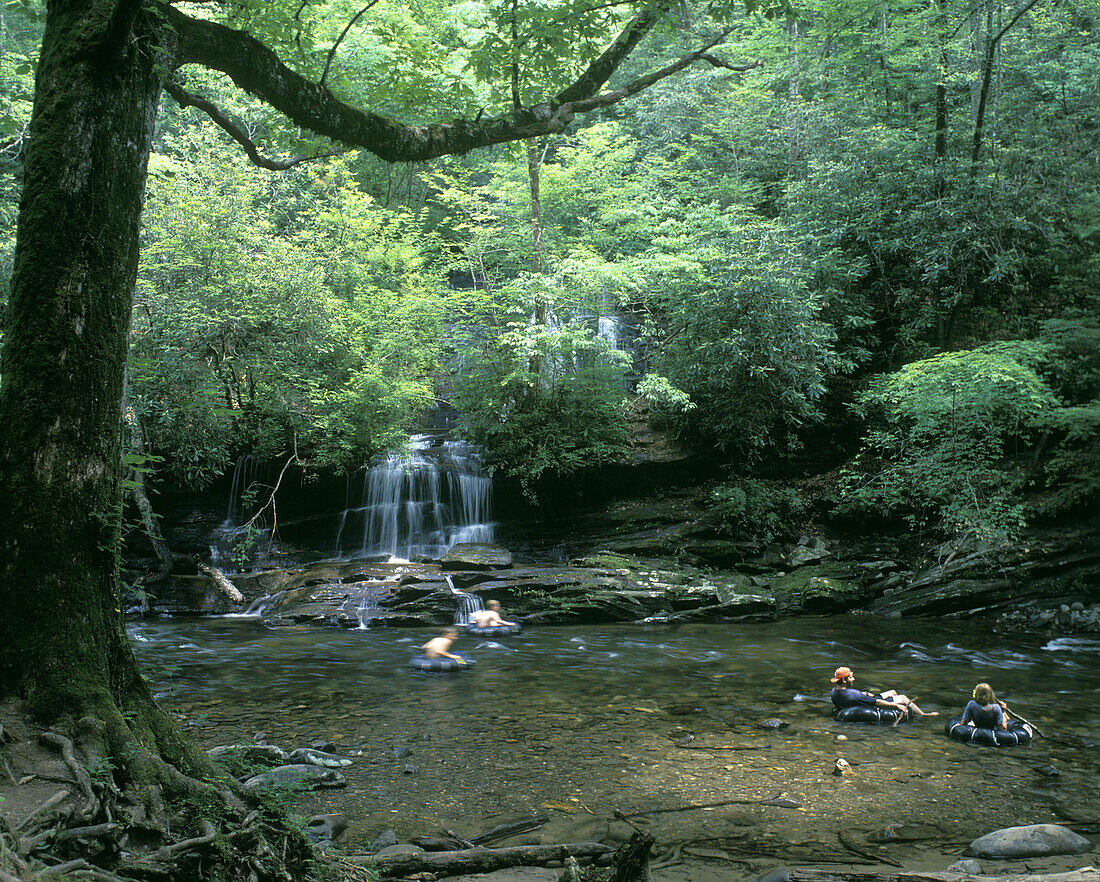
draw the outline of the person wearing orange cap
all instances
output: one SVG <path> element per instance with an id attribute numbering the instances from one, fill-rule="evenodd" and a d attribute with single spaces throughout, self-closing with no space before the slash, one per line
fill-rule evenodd
<path id="1" fill-rule="evenodd" d="M 875 693 L 862 691 L 854 688 L 854 674 L 849 667 L 841 667 L 836 669 L 831 681 L 833 685 L 830 697 L 836 709 L 859 706 L 893 708 L 902 711 L 898 721 L 912 713 L 921 716 L 931 716 L 940 715 L 936 712 L 924 712 L 911 698 L 891 690 Z"/>

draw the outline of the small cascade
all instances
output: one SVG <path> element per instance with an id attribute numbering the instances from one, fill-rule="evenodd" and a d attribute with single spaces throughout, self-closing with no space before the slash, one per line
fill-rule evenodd
<path id="1" fill-rule="evenodd" d="M 281 591 L 274 593 L 261 595 L 250 602 L 247 608 L 239 612 L 226 613 L 224 617 L 229 618 L 261 618 L 274 607 L 278 600 L 284 596 L 285 592 Z"/>
<path id="2" fill-rule="evenodd" d="M 491 479 L 482 473 L 478 456 L 470 445 L 460 441 L 442 441 L 426 434 L 412 437 L 409 452 L 387 456 L 364 473 L 356 492 L 348 491 L 357 500 L 345 509 L 337 521 L 336 556 L 357 556 L 388 555 L 391 559 L 438 558 L 457 543 L 493 541 L 493 525 L 490 520 Z"/>
<path id="3" fill-rule="evenodd" d="M 465 627 L 471 620 L 473 614 L 484 609 L 483 600 L 478 596 L 469 594 L 456 588 L 450 575 L 443 574 L 452 594 L 456 596 L 457 602 L 454 624 L 461 629 Z"/>
<path id="4" fill-rule="evenodd" d="M 338 609 L 338 614 L 343 614 L 349 624 L 352 617 L 358 620 L 358 630 L 368 630 L 372 620 L 381 617 L 384 610 L 380 599 L 388 594 L 388 586 L 380 581 L 376 582 L 359 583 L 351 586 L 347 597 Z"/>
<path id="5" fill-rule="evenodd" d="M 236 462 L 229 495 L 226 518 L 211 536 L 210 557 L 213 565 L 230 574 L 255 568 L 271 552 L 271 541 L 268 526 L 262 518 L 251 524 L 252 515 L 260 496 L 264 496 L 267 469 L 264 464 L 251 455 L 242 455 Z"/>

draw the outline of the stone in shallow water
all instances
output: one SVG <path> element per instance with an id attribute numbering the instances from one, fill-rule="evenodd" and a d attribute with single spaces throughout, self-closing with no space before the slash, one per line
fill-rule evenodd
<path id="1" fill-rule="evenodd" d="M 384 848 L 398 844 L 398 839 L 396 833 L 392 830 L 385 830 L 374 839 L 371 845 L 372 850 L 377 852 Z"/>
<path id="2" fill-rule="evenodd" d="M 989 833 L 971 842 L 970 851 L 979 857 L 998 858 L 1012 858 L 1085 853 L 1092 848 L 1092 843 L 1084 837 L 1062 826 L 1049 824 L 1039 824 L 1006 828 Z"/>
<path id="3" fill-rule="evenodd" d="M 347 785 L 346 779 L 339 773 L 331 769 L 307 764 L 292 764 L 278 767 L 244 781 L 244 787 L 255 788 L 302 788 L 306 789 L 339 788 Z"/>
<path id="4" fill-rule="evenodd" d="M 381 856 L 403 854 L 416 854 L 423 853 L 424 849 L 414 845 L 408 844 L 393 844 L 380 849 L 375 852 L 376 856 Z"/>

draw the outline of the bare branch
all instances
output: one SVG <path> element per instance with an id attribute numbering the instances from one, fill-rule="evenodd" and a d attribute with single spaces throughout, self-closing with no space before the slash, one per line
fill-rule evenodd
<path id="1" fill-rule="evenodd" d="M 275 171 L 282 171 L 303 163 L 343 154 L 349 152 L 351 148 L 340 148 L 313 156 L 296 156 L 283 160 L 273 160 L 263 156 L 254 143 L 241 128 L 231 121 L 226 114 L 210 102 L 181 88 L 178 84 L 166 80 L 165 89 L 177 102 L 181 107 L 193 106 L 206 114 L 244 148 L 251 161 L 259 167 Z"/>
<path id="2" fill-rule="evenodd" d="M 569 105 L 573 113 L 583 113 L 615 104 L 650 87 L 656 83 L 689 66 L 696 61 L 706 59 L 712 64 L 719 59 L 710 60 L 714 56 L 708 57 L 709 50 L 720 43 L 729 33 L 731 29 L 728 29 L 703 48 L 687 55 L 667 66 L 642 77 L 636 79 L 617 89 L 606 91 L 586 100 L 573 102 Z M 752 63 L 746 70 L 760 65 L 758 63 Z M 726 66 L 723 62 L 717 66 Z"/>
<path id="3" fill-rule="evenodd" d="M 352 17 L 330 49 L 327 57 L 323 72 L 319 81 L 320 86 L 324 86 L 331 65 L 338 47 L 344 38 L 360 17 L 372 8 L 380 0 L 372 0 Z"/>
<path id="4" fill-rule="evenodd" d="M 734 65 L 708 53 L 704 53 L 698 58 L 716 67 L 721 68 L 736 72 L 745 72 L 763 66 L 763 62 L 759 60 L 748 62 L 742 65 Z"/>

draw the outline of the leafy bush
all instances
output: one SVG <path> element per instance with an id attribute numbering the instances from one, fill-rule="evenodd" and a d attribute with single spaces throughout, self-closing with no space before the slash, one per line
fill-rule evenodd
<path id="1" fill-rule="evenodd" d="M 455 402 L 462 414 L 461 429 L 464 436 L 484 450 L 489 473 L 498 472 L 518 481 L 525 496 L 536 503 L 542 482 L 613 462 L 623 457 L 627 433 L 623 409 L 625 356 L 615 351 L 580 322 L 557 318 L 551 325 L 514 320 L 499 334 L 484 333 L 481 351 L 466 358 L 455 376 Z"/>
<path id="2" fill-rule="evenodd" d="M 797 492 L 792 488 L 753 479 L 746 479 L 734 484 L 723 484 L 714 488 L 710 493 L 711 512 L 722 528 L 733 536 L 761 540 L 770 540 L 790 531 L 792 525 L 804 512 L 804 505 Z"/>
<path id="3" fill-rule="evenodd" d="M 129 396 L 153 451 L 165 457 L 164 474 L 177 483 L 196 488 L 208 485 L 242 451 L 264 459 L 284 458 L 293 450 L 313 465 L 333 469 L 355 469 L 403 437 L 414 416 L 430 404 L 442 330 L 441 278 L 429 263 L 430 248 L 410 216 L 381 209 L 359 190 L 344 159 L 277 178 L 234 159 L 218 160 L 199 129 L 152 161 L 131 343 Z M 190 146 L 186 163 L 174 157 Z"/>
<path id="4" fill-rule="evenodd" d="M 947 353 L 913 363 L 892 374 L 880 377 L 858 398 L 857 409 L 869 422 L 861 454 L 843 477 L 840 512 L 903 516 L 914 526 L 933 527 L 951 534 L 970 534 L 989 538 L 1014 536 L 1025 523 L 1025 509 L 1022 495 L 1027 476 L 1016 455 L 1023 453 L 1058 406 L 1057 400 L 1036 369 L 1046 350 L 1039 342 L 996 343 L 975 350 Z"/>
<path id="5" fill-rule="evenodd" d="M 1048 452 L 1039 463 L 1040 469 L 1035 481 L 1040 491 L 1030 504 L 1037 515 L 1046 516 L 1093 510 L 1100 499 L 1100 323 L 1094 313 L 1075 319 L 1059 319 L 1045 322 L 1041 339 L 1048 345 L 1048 355 L 1039 369 L 1066 406 L 1049 413 L 1041 425 L 1045 433 L 1044 444 Z"/>

